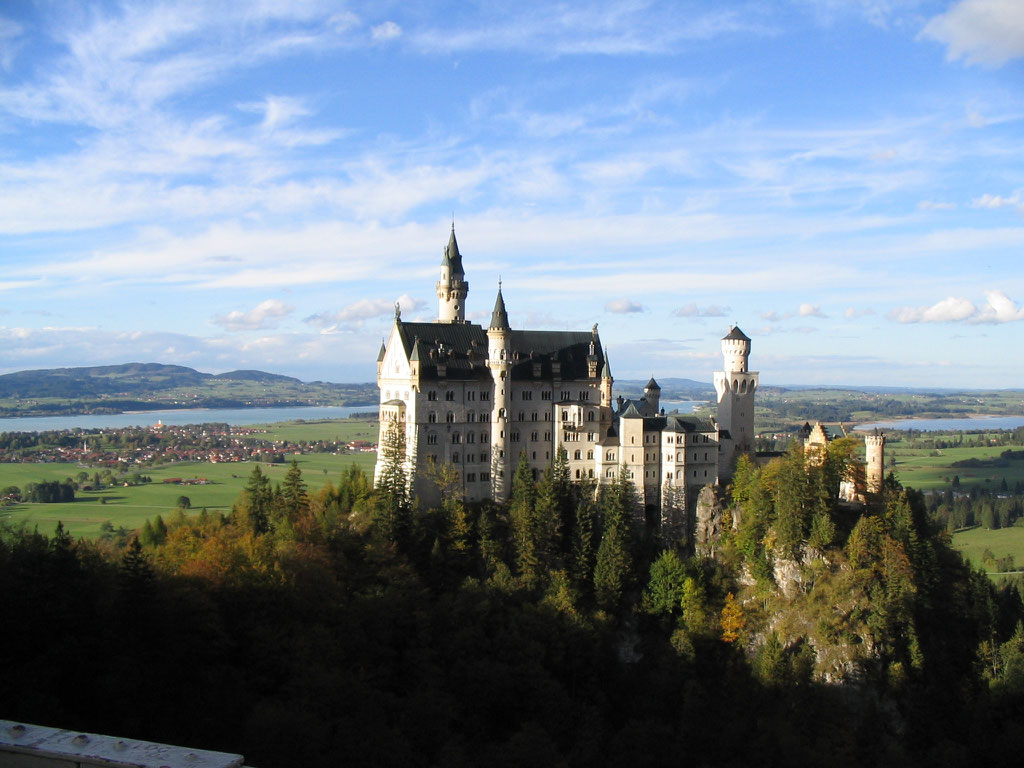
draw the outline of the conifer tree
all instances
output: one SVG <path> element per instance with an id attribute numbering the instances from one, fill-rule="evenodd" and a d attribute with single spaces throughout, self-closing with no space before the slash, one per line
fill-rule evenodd
<path id="1" fill-rule="evenodd" d="M 601 508 L 603 521 L 602 540 L 597 552 L 594 574 L 594 589 L 598 606 L 610 613 L 617 611 L 627 588 L 632 562 L 630 551 L 630 511 L 633 498 L 631 482 L 622 476 L 626 473 L 624 467 L 618 478 L 603 491 Z"/>
<path id="2" fill-rule="evenodd" d="M 293 520 L 301 513 L 308 508 L 308 499 L 306 485 L 302 478 L 302 474 L 297 461 L 293 459 L 289 468 L 285 475 L 282 486 L 282 492 L 289 517 Z"/>
<path id="3" fill-rule="evenodd" d="M 403 547 L 410 543 L 412 528 L 412 517 L 409 494 L 410 481 L 405 468 L 406 452 L 405 432 L 401 424 L 396 422 L 389 425 L 384 434 L 384 439 L 381 446 L 382 468 L 376 488 L 381 494 L 374 512 L 374 523 L 383 537 Z"/>
<path id="4" fill-rule="evenodd" d="M 528 588 L 535 588 L 540 582 L 542 566 L 541 555 L 541 531 L 536 511 L 537 492 L 525 451 L 521 453 L 513 481 L 512 493 L 509 506 L 509 519 L 517 571 L 522 583 Z"/>
<path id="5" fill-rule="evenodd" d="M 593 584 L 593 577 L 599 540 L 597 489 L 593 482 L 584 481 L 580 487 L 575 512 L 572 539 L 572 577 L 577 589 L 585 594 L 591 591 Z"/>

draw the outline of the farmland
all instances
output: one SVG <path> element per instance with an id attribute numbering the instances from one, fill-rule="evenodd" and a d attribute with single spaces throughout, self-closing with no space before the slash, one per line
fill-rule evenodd
<path id="1" fill-rule="evenodd" d="M 201 462 L 180 462 L 139 469 L 153 482 L 130 485 L 117 484 L 97 490 L 78 490 L 74 503 L 18 504 L 0 509 L 0 519 L 15 524 L 23 523 L 49 534 L 60 520 L 72 535 L 91 538 L 99 535 L 105 522 L 132 530 L 159 514 L 165 517 L 175 511 L 179 497 L 187 496 L 193 509 L 205 507 L 211 511 L 227 512 L 243 487 L 257 461 L 223 463 Z M 372 474 L 375 452 L 341 453 L 287 453 L 284 463 L 258 463 L 273 484 L 280 482 L 294 458 L 310 491 L 316 491 L 354 464 Z M 259 435 L 263 439 L 288 443 L 314 444 L 320 441 L 346 442 L 356 440 L 376 441 L 376 424 L 352 419 L 320 422 L 290 422 L 256 427 L 268 431 Z M 0 465 L 0 487 L 14 486 L 23 487 L 31 482 L 60 481 L 86 471 L 92 474 L 93 469 L 74 462 L 10 463 Z M 200 478 L 207 482 L 201 484 L 187 484 Z M 164 482 L 178 478 L 182 483 Z"/>

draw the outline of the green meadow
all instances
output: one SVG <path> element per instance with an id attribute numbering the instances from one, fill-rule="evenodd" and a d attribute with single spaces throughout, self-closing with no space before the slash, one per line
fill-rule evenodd
<path id="1" fill-rule="evenodd" d="M 984 460 L 998 458 L 1003 451 L 1007 450 L 1007 446 L 963 447 L 940 449 L 912 449 L 903 447 L 898 443 L 888 443 L 886 447 L 887 463 L 890 456 L 895 457 L 896 465 L 891 468 L 902 485 L 922 490 L 943 490 L 949 487 L 954 476 L 958 477 L 962 488 L 977 485 L 994 489 L 1003 478 L 1011 487 L 1018 481 L 1024 481 L 1024 460 L 1010 460 L 1006 466 L 974 467 L 953 467 L 954 462 L 972 459 Z"/>
<path id="2" fill-rule="evenodd" d="M 309 442 L 324 441 L 336 441 L 347 442 L 357 440 L 365 440 L 375 443 L 378 438 L 378 426 L 376 420 L 348 419 L 333 419 L 327 420 L 294 421 L 269 424 L 256 424 L 251 427 L 268 430 L 257 437 L 273 441 Z"/>
<path id="3" fill-rule="evenodd" d="M 212 511 L 227 512 L 244 486 L 256 462 L 218 463 L 183 462 L 158 468 L 140 470 L 142 474 L 151 476 L 153 483 L 126 487 L 116 486 L 97 491 L 78 491 L 74 503 L 38 504 L 20 504 L 0 509 L 0 519 L 16 525 L 23 522 L 43 533 L 51 534 L 59 520 L 74 537 L 94 538 L 99 535 L 101 524 L 108 521 L 115 527 L 135 529 L 159 514 L 165 517 L 174 512 L 179 496 L 187 496 L 195 510 L 205 507 Z M 287 457 L 287 463 L 279 464 L 258 463 L 274 484 L 282 481 L 292 459 L 297 461 L 309 490 L 316 491 L 329 481 L 334 481 L 354 463 L 372 475 L 375 453 L 343 454 L 295 454 Z M 71 463 L 59 464 L 0 464 L 0 487 L 73 477 L 84 470 L 92 474 L 95 470 Z M 207 485 L 181 485 L 162 482 L 171 478 L 206 478 Z"/>
<path id="4" fill-rule="evenodd" d="M 980 527 L 954 533 L 953 545 L 975 568 L 983 568 L 983 554 L 987 548 L 996 559 L 1012 555 L 1017 567 L 1024 567 L 1024 527 L 1015 527 L 993 530 Z"/>

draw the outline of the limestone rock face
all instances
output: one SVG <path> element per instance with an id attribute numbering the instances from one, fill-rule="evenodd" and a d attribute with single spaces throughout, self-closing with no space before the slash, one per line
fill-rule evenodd
<path id="1" fill-rule="evenodd" d="M 695 542 L 696 552 L 700 555 L 709 557 L 714 556 L 718 542 L 723 530 L 723 510 L 721 501 L 713 486 L 707 485 L 701 489 L 697 500 L 696 511 Z"/>

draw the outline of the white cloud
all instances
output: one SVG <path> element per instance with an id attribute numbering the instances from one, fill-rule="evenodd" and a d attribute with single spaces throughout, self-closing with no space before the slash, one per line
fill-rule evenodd
<path id="1" fill-rule="evenodd" d="M 395 302 L 384 299 L 362 299 L 344 307 L 336 313 L 322 312 L 310 316 L 304 319 L 305 323 L 330 331 L 336 330 L 338 324 L 349 325 L 359 325 L 363 321 L 393 314 L 396 302 L 403 312 L 413 312 L 424 306 L 424 302 L 413 298 L 407 294 L 403 294 Z"/>
<path id="2" fill-rule="evenodd" d="M 847 319 L 856 319 L 860 317 L 876 314 L 872 308 L 858 308 L 851 306 L 845 310 L 844 315 Z"/>
<path id="3" fill-rule="evenodd" d="M 399 25 L 392 21 L 387 21 L 372 28 L 371 33 L 373 39 L 377 41 L 382 41 L 391 40 L 401 36 L 402 30 Z"/>
<path id="4" fill-rule="evenodd" d="M 814 305 L 807 303 L 802 303 L 799 308 L 799 315 L 802 317 L 807 317 L 828 318 L 821 310 L 819 305 Z"/>
<path id="5" fill-rule="evenodd" d="M 923 200 L 919 202 L 917 207 L 921 210 L 953 210 L 957 208 L 957 203 Z"/>
<path id="6" fill-rule="evenodd" d="M 985 304 L 978 305 L 966 298 L 950 297 L 930 307 L 906 307 L 893 310 L 890 314 L 890 318 L 901 323 L 921 323 L 966 322 L 974 324 L 998 324 L 1024 320 L 1024 307 L 1018 307 L 1003 291 L 987 291 Z"/>
<path id="7" fill-rule="evenodd" d="M 289 306 L 276 299 L 268 299 L 247 312 L 237 310 L 215 317 L 214 322 L 230 331 L 247 331 L 268 328 L 276 325 L 276 321 L 288 315 L 294 311 L 294 307 Z"/>
<path id="8" fill-rule="evenodd" d="M 729 306 L 709 305 L 703 308 L 698 307 L 696 303 L 692 302 L 673 311 L 672 315 L 676 317 L 725 317 L 731 309 Z"/>
<path id="9" fill-rule="evenodd" d="M 947 44 L 947 59 L 954 61 L 964 59 L 967 63 L 1000 66 L 1010 60 L 1024 55 L 1024 4 L 1017 0 L 961 0 L 947 11 L 931 19 L 921 32 L 921 36 Z"/>
<path id="10" fill-rule="evenodd" d="M 610 313 L 619 314 L 627 314 L 645 312 L 645 307 L 624 298 L 610 301 L 605 304 L 605 311 Z"/>
<path id="11" fill-rule="evenodd" d="M 981 208 L 996 209 L 1004 207 L 1024 207 L 1024 203 L 1020 192 L 1016 192 L 1012 197 L 1004 197 L 999 195 L 985 194 L 971 201 L 971 206 L 975 208 Z"/>

